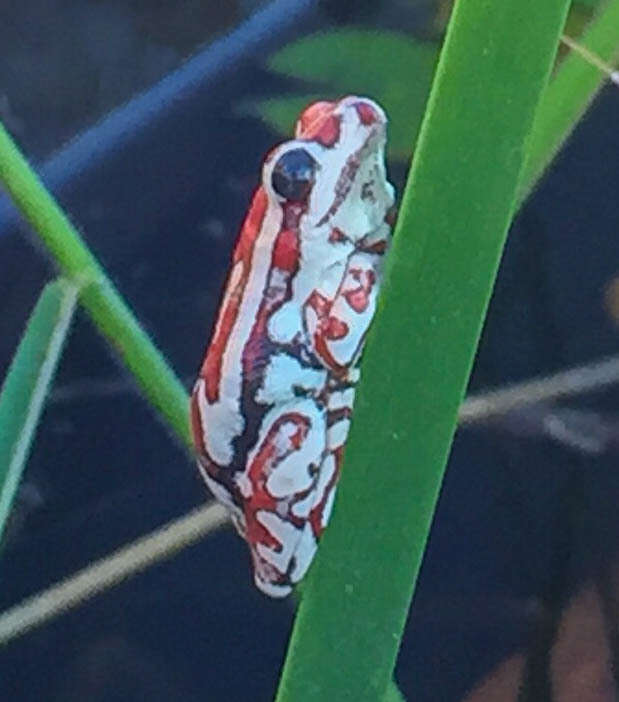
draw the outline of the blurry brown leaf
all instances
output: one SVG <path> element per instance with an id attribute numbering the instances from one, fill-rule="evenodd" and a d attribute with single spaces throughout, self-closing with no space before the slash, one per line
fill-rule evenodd
<path id="1" fill-rule="evenodd" d="M 521 654 L 517 654 L 502 662 L 478 685 L 464 698 L 462 702 L 516 702 L 522 680 L 522 675 L 525 663 L 525 657 Z"/>
<path id="2" fill-rule="evenodd" d="M 615 702 L 616 696 L 611 664 L 611 655 L 606 636 L 606 629 L 602 605 L 598 591 L 594 586 L 590 585 L 579 592 L 566 609 L 559 624 L 556 641 L 551 656 L 550 672 L 554 699 L 558 702 Z"/>

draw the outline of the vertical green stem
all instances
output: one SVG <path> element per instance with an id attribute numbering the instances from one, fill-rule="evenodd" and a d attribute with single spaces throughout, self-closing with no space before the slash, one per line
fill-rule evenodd
<path id="1" fill-rule="evenodd" d="M 568 0 L 458 0 L 453 12 L 403 200 L 378 313 L 369 336 L 340 489 L 331 524 L 325 534 L 303 593 L 276 702 L 323 702 L 327 700 L 370 702 L 385 698 L 426 543 L 447 457 L 514 203 L 534 114 L 548 79 L 569 4 Z"/>

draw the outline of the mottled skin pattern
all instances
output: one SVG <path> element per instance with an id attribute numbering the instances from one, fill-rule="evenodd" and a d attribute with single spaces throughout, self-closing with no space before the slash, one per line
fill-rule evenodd
<path id="1" fill-rule="evenodd" d="M 228 506 L 237 529 L 249 545 L 257 587 L 274 598 L 287 595 L 308 569 L 332 508 L 359 372 L 356 366 L 375 307 L 384 255 L 388 245 L 394 195 L 384 170 L 385 115 L 375 103 L 364 98 L 348 97 L 333 103 L 321 102 L 308 106 L 297 122 L 295 139 L 276 147 L 265 159 L 261 185 L 256 191 L 237 242 L 215 329 L 192 395 L 192 429 L 201 473 L 216 498 Z"/>

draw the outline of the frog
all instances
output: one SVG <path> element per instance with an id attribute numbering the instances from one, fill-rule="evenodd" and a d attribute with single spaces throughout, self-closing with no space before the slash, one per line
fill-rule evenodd
<path id="1" fill-rule="evenodd" d="M 293 138 L 272 148 L 263 161 L 260 183 L 254 193 L 235 246 L 215 325 L 190 399 L 191 429 L 199 470 L 214 497 L 226 507 L 237 530 L 249 546 L 255 585 L 268 596 L 279 598 L 289 595 L 309 569 L 331 514 L 351 420 L 362 351 L 376 307 L 395 214 L 395 191 L 387 176 L 385 162 L 387 118 L 380 105 L 367 97 L 347 96 L 337 100 L 312 102 L 298 117 Z"/>

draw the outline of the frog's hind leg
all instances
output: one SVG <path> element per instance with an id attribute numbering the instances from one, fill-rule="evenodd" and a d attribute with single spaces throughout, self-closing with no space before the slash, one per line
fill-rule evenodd
<path id="1" fill-rule="evenodd" d="M 243 497 L 247 539 L 253 560 L 256 585 L 267 594 L 278 597 L 288 595 L 293 584 L 299 581 L 309 566 L 316 550 L 316 537 L 309 518 L 315 499 L 316 486 L 319 481 L 320 468 L 326 453 L 326 409 L 313 398 L 297 398 L 272 409 L 264 417 L 254 449 L 249 454 L 246 469 L 236 482 Z"/>
<path id="2" fill-rule="evenodd" d="M 344 447 L 349 431 L 355 392 L 355 385 L 359 376 L 358 368 L 354 367 L 348 370 L 346 375 L 340 378 L 333 378 L 329 381 L 328 398 L 326 417 L 326 445 L 327 451 L 320 468 L 319 475 L 314 491 L 314 499 L 310 513 L 310 519 L 315 536 L 318 540 L 327 525 L 332 511 L 336 490 L 341 468 Z"/>

